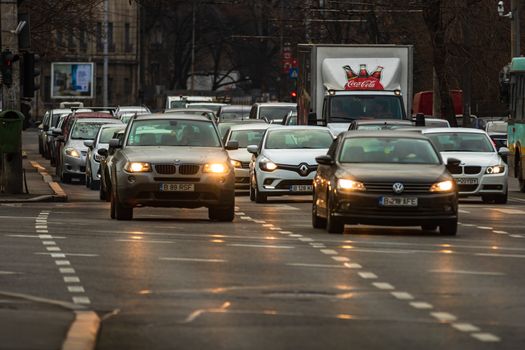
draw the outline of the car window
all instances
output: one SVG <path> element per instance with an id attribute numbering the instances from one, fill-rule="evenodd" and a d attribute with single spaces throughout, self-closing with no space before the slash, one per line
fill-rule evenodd
<path id="1" fill-rule="evenodd" d="M 233 111 L 231 112 L 221 112 L 220 115 L 220 119 L 221 121 L 226 120 L 231 120 L 246 119 L 249 117 L 249 113 L 246 111 Z"/>
<path id="2" fill-rule="evenodd" d="M 102 129 L 101 134 L 99 138 L 99 143 L 109 143 L 110 140 L 113 139 L 113 135 L 118 131 L 123 129 L 123 127 L 113 127 L 111 128 L 106 128 Z"/>
<path id="3" fill-rule="evenodd" d="M 341 148 L 339 160 L 342 163 L 388 163 L 411 164 L 440 164 L 440 158 L 430 142 L 426 140 L 391 137 L 359 137 L 357 138 L 347 138 L 344 142 Z"/>
<path id="4" fill-rule="evenodd" d="M 88 140 L 93 140 L 96 136 L 100 128 L 104 123 L 96 122 L 77 122 L 74 126 L 71 133 L 71 139 Z"/>
<path id="5" fill-rule="evenodd" d="M 494 148 L 488 137 L 483 133 L 470 133 L 453 132 L 449 133 L 430 133 L 425 135 L 429 137 L 440 152 L 495 152 Z"/>
<path id="6" fill-rule="evenodd" d="M 503 133 L 507 133 L 507 123 L 497 123 L 489 122 L 486 127 L 486 131 L 489 132 Z"/>
<path id="7" fill-rule="evenodd" d="M 310 129 L 304 130 L 288 130 L 273 130 L 268 133 L 268 137 L 266 139 L 266 149 L 327 149 L 332 144 L 333 138 L 329 131 L 321 130 L 314 130 Z"/>
<path id="8" fill-rule="evenodd" d="M 127 141 L 127 145 L 132 146 L 183 146 L 206 147 L 221 147 L 221 143 L 213 122 L 186 120 L 163 119 L 165 120 L 135 120 L 132 125 Z"/>
<path id="9" fill-rule="evenodd" d="M 266 118 L 270 120 L 281 119 L 282 119 L 291 111 L 296 111 L 296 107 L 270 106 L 261 106 L 259 112 L 259 119 L 263 119 Z"/>
<path id="10" fill-rule="evenodd" d="M 239 148 L 245 148 L 249 145 L 258 145 L 260 142 L 264 134 L 265 130 L 235 130 L 230 133 L 229 141 L 238 141 L 239 145 Z"/>

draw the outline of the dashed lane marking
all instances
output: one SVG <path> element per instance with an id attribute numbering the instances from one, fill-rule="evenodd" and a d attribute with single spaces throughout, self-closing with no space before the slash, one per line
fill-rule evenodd
<path id="1" fill-rule="evenodd" d="M 478 229 L 487 230 L 493 230 L 493 227 L 483 226 L 477 226 Z"/>
<path id="2" fill-rule="evenodd" d="M 173 261 L 192 262 L 207 262 L 212 263 L 223 262 L 221 263 L 227 262 L 227 260 L 221 259 L 210 259 L 190 258 L 186 258 L 166 257 L 162 257 L 158 259 L 160 260 L 167 261 Z"/>
<path id="3" fill-rule="evenodd" d="M 412 295 L 406 292 L 401 292 L 393 291 L 395 292 L 391 292 L 391 296 L 392 295 L 396 298 L 400 300 L 413 300 L 414 298 Z"/>
<path id="4" fill-rule="evenodd" d="M 500 340 L 500 338 L 490 333 L 473 333 L 475 334 L 471 334 L 471 336 L 480 341 L 485 342 L 499 342 Z"/>
<path id="5" fill-rule="evenodd" d="M 375 282 L 371 284 L 376 287 L 376 288 L 384 290 L 391 290 L 395 289 L 394 286 L 388 283 L 382 282 Z"/>
<path id="6" fill-rule="evenodd" d="M 429 272 L 434 273 L 458 274 L 467 275 L 476 275 L 495 276 L 502 276 L 506 275 L 504 273 L 496 272 L 478 271 L 458 270 L 452 270 L 436 269 L 434 270 L 429 270 Z"/>
<path id="7" fill-rule="evenodd" d="M 492 257 L 512 258 L 525 258 L 525 255 L 515 254 L 505 254 L 487 253 L 476 253 L 475 255 L 477 256 Z"/>
<path id="8" fill-rule="evenodd" d="M 285 249 L 292 249 L 295 247 L 291 246 L 273 245 L 261 245 L 243 244 L 229 244 L 228 246 L 240 247 L 259 248 L 266 248 Z"/>
<path id="9" fill-rule="evenodd" d="M 516 209 L 500 209 L 492 208 L 491 210 L 500 212 L 506 214 L 525 214 L 525 211 Z"/>
<path id="10" fill-rule="evenodd" d="M 339 262 L 345 262 L 350 261 L 350 259 L 346 257 L 340 256 L 332 256 L 332 259 Z"/>
<path id="11" fill-rule="evenodd" d="M 299 238 L 299 240 L 305 242 L 309 242 L 313 241 L 313 239 L 304 237 L 300 237 L 302 238 Z"/>
<path id="12" fill-rule="evenodd" d="M 80 281 L 79 277 L 75 276 L 67 276 L 63 277 L 64 282 L 67 283 L 79 283 Z"/>
<path id="13" fill-rule="evenodd" d="M 510 237 L 517 238 L 522 238 L 525 236 L 518 234 L 511 234 Z"/>
<path id="14" fill-rule="evenodd" d="M 346 267 L 339 265 L 320 264 L 316 264 L 298 263 L 289 263 L 286 265 L 291 266 L 301 267 L 320 268 L 332 268 L 341 269 Z"/>
<path id="15" fill-rule="evenodd" d="M 508 232 L 504 231 L 496 230 L 492 231 L 497 234 L 508 234 Z"/>
<path id="16" fill-rule="evenodd" d="M 347 268 L 356 269 L 360 269 L 363 267 L 359 264 L 355 263 L 346 263 L 343 265 Z"/>
<path id="17" fill-rule="evenodd" d="M 377 279 L 378 277 L 378 276 L 371 272 L 358 272 L 358 275 L 363 278 L 366 279 Z"/>
<path id="18" fill-rule="evenodd" d="M 84 293 L 85 291 L 83 287 L 81 286 L 68 286 L 67 288 L 69 292 L 74 293 Z"/>
<path id="19" fill-rule="evenodd" d="M 479 327 L 477 327 L 469 323 L 454 323 L 453 322 L 452 327 L 462 332 L 478 332 L 480 331 Z"/>
<path id="20" fill-rule="evenodd" d="M 418 309 L 432 309 L 433 307 L 434 306 L 426 302 L 421 302 L 415 301 L 417 302 L 410 302 L 410 305 L 415 308 Z"/>
<path id="21" fill-rule="evenodd" d="M 75 273 L 75 269 L 71 268 L 59 268 L 59 272 L 63 274 L 73 274 Z"/>
<path id="22" fill-rule="evenodd" d="M 454 321 L 458 318 L 457 317 L 449 313 L 445 312 L 431 312 L 430 315 L 442 322 L 449 322 Z"/>
<path id="23" fill-rule="evenodd" d="M 330 255 L 337 255 L 337 251 L 330 249 L 322 249 L 320 250 L 323 254 Z"/>

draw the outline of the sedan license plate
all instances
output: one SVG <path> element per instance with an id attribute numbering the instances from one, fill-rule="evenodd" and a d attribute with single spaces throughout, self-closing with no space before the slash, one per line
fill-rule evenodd
<path id="1" fill-rule="evenodd" d="M 456 183 L 459 185 L 477 185 L 478 183 L 478 179 L 476 178 L 456 178 Z"/>
<path id="2" fill-rule="evenodd" d="M 412 197 L 381 197 L 379 202 L 381 206 L 390 207 L 417 207 L 418 205 L 418 198 Z"/>
<path id="3" fill-rule="evenodd" d="M 310 192 L 313 190 L 313 186 L 311 185 L 292 185 L 290 188 L 291 191 L 294 192 Z"/>
<path id="4" fill-rule="evenodd" d="M 160 184 L 160 191 L 163 192 L 194 192 L 195 190 L 195 185 L 193 184 Z"/>

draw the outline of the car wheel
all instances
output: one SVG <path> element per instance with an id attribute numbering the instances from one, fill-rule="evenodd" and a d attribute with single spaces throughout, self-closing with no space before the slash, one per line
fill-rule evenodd
<path id="1" fill-rule="evenodd" d="M 255 191 L 251 180 L 250 179 L 250 184 L 249 195 L 250 201 L 254 202 L 255 200 Z"/>
<path id="2" fill-rule="evenodd" d="M 87 188 L 91 188 L 91 182 L 90 178 L 86 173 L 85 177 L 85 181 L 84 179 L 85 185 Z"/>
<path id="3" fill-rule="evenodd" d="M 518 165 L 517 167 L 518 171 L 517 178 L 518 178 L 520 191 L 525 193 L 525 179 L 523 179 L 522 174 L 523 169 L 522 168 L 522 162 L 520 161 L 518 161 Z"/>
<path id="4" fill-rule="evenodd" d="M 231 206 L 225 207 L 210 207 L 208 210 L 208 215 L 210 220 L 218 221 L 223 222 L 232 222 L 234 219 L 234 207 L 232 204 Z"/>
<path id="5" fill-rule="evenodd" d="M 110 197 L 110 215 L 111 219 L 115 219 L 115 200 L 113 194 L 111 194 Z"/>
<path id="6" fill-rule="evenodd" d="M 255 186 L 254 190 L 255 202 L 258 203 L 266 203 L 267 201 L 267 195 L 263 193 L 260 192 L 258 186 L 257 181 L 255 181 Z"/>
<path id="7" fill-rule="evenodd" d="M 329 233 L 342 234 L 344 231 L 344 224 L 341 220 L 341 219 L 333 215 L 333 199 L 331 194 L 329 194 L 327 204 L 327 211 L 326 228 L 328 232 Z"/>
<path id="8" fill-rule="evenodd" d="M 448 235 L 452 236 L 457 234 L 457 227 L 458 225 L 457 220 L 452 220 L 454 221 L 448 221 L 440 225 L 439 224 L 439 228 L 440 234 L 444 235 Z"/>
<path id="9" fill-rule="evenodd" d="M 126 206 L 121 203 L 120 202 L 116 193 L 116 190 L 112 192 L 111 202 L 113 209 L 114 217 L 118 220 L 132 220 L 133 216 L 133 208 L 131 207 Z"/>
<path id="10" fill-rule="evenodd" d="M 486 204 L 492 203 L 494 201 L 494 197 L 489 195 L 487 195 L 480 197 L 482 198 L 482 202 Z"/>
<path id="11" fill-rule="evenodd" d="M 496 195 L 495 194 L 494 199 L 495 204 L 506 204 L 508 200 L 508 190 L 503 194 Z"/>
<path id="12" fill-rule="evenodd" d="M 435 231 L 438 227 L 438 225 L 422 225 L 421 227 L 423 231 Z"/>
<path id="13" fill-rule="evenodd" d="M 62 172 L 60 176 L 61 182 L 66 184 L 71 183 L 71 176 L 72 175 L 68 174 Z"/>
<path id="14" fill-rule="evenodd" d="M 39 154 L 43 156 L 44 154 L 44 152 L 42 142 L 39 137 L 38 147 L 39 153 Z"/>
<path id="15" fill-rule="evenodd" d="M 325 218 L 322 218 L 318 216 L 316 203 L 317 199 L 317 198 L 315 191 L 313 195 L 312 210 L 312 224 L 313 228 L 321 229 L 325 229 L 327 225 L 327 222 Z"/>
<path id="16" fill-rule="evenodd" d="M 107 194 L 104 189 L 103 186 L 100 186 L 99 191 L 99 199 L 102 200 L 106 200 L 107 196 Z"/>

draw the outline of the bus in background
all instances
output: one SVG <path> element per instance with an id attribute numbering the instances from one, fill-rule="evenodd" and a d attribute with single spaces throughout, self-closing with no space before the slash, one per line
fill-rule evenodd
<path id="1" fill-rule="evenodd" d="M 508 100 L 509 106 L 508 135 L 508 144 L 509 152 L 508 157 L 509 171 L 509 175 L 518 178 L 521 192 L 525 192 L 525 57 L 514 57 L 509 68 L 505 66 L 503 76 L 500 76 L 501 91 L 503 100 Z"/>

